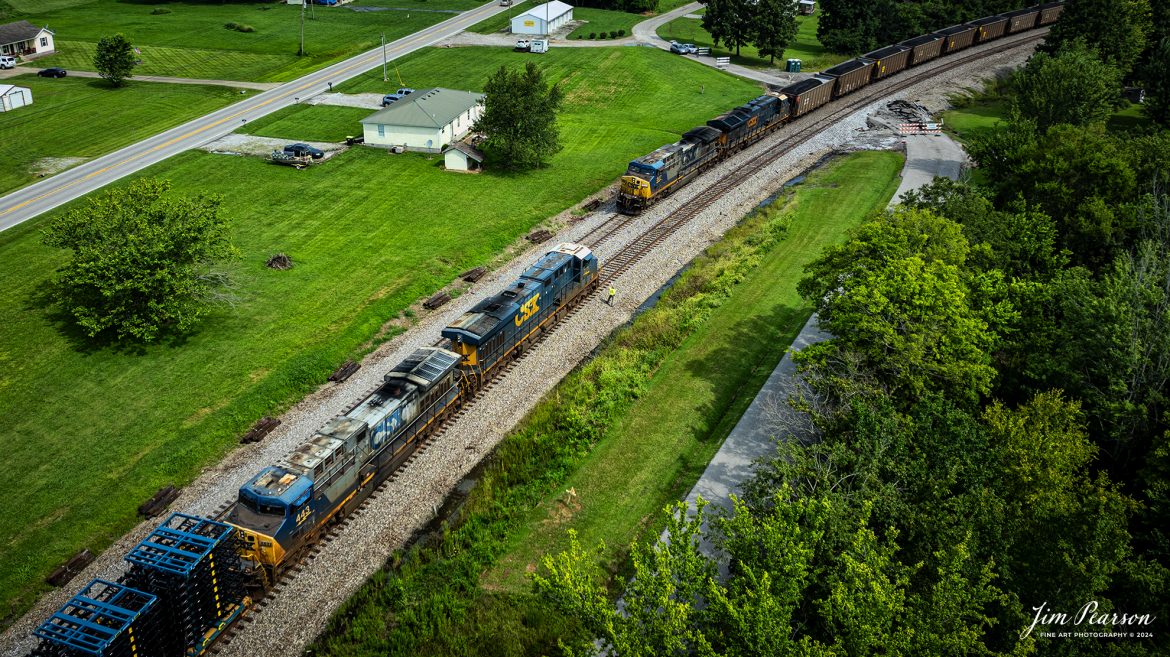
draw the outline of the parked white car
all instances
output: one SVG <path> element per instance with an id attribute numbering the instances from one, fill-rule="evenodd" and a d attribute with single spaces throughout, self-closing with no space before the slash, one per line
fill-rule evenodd
<path id="1" fill-rule="evenodd" d="M 14 56 L 4 55 L 0 57 L 0 69 L 13 69 L 16 65 L 16 60 Z"/>

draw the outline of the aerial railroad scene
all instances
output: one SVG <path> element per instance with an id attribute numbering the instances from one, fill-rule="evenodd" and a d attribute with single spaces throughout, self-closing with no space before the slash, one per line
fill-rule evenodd
<path id="1" fill-rule="evenodd" d="M 0 479 L 0 655 L 21 657 L 714 655 L 718 656 L 1013 655 L 1152 657 L 1170 652 L 1170 6 L 1160 0 L 872 0 L 549 0 L 0 0 L 0 442 L 5 454 Z"/>

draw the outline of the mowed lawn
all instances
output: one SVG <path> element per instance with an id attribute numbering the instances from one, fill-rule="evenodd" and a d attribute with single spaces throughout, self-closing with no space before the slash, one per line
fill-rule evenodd
<path id="1" fill-rule="evenodd" d="M 136 523 L 135 508 L 163 484 L 183 485 L 235 446 L 238 436 L 260 416 L 277 413 L 322 382 L 345 358 L 362 356 L 385 323 L 468 268 L 484 264 L 537 223 L 616 179 L 629 160 L 668 142 L 722 109 L 740 104 L 760 92 L 751 84 L 651 48 L 560 49 L 539 60 L 566 89 L 566 106 L 560 120 L 563 149 L 546 169 L 514 174 L 491 172 L 471 177 L 442 171 L 440 157 L 411 154 L 389 157 L 385 151 L 359 146 L 305 171 L 270 165 L 261 159 L 188 152 L 143 172 L 172 180 L 177 191 L 220 193 L 243 259 L 234 265 L 239 304 L 214 310 L 188 338 L 140 349 L 91 347 L 44 300 L 46 283 L 67 254 L 40 245 L 43 218 L 0 233 L 0 384 L 1 450 L 0 499 L 9 500 L 0 516 L 0 611 L 7 619 L 27 608 L 51 569 L 83 546 L 100 551 Z M 497 48 L 428 49 L 401 60 L 399 70 L 410 83 L 477 89 L 500 64 L 519 65 L 532 59 Z M 333 108 L 304 106 L 278 119 L 291 140 L 316 130 L 316 116 Z M 267 270 L 262 263 L 276 251 L 290 255 L 296 267 L 288 271 Z M 382 87 L 381 77 L 354 83 Z M 679 79 L 695 92 L 678 92 Z"/>
<path id="2" fill-rule="evenodd" d="M 582 545 L 591 549 L 601 540 L 607 547 L 602 559 L 619 566 L 626 548 L 633 540 L 644 540 L 662 530 L 661 509 L 686 495 L 810 316 L 811 308 L 795 291 L 804 266 L 829 245 L 843 241 L 847 230 L 873 211 L 884 208 L 898 187 L 903 156 L 887 152 L 862 152 L 843 157 L 813 175 L 776 203 L 793 218 L 788 234 L 734 290 L 731 295 L 658 369 L 649 388 L 560 488 L 576 492 L 574 510 L 567 514 L 563 490 L 536 506 L 515 536 L 512 548 L 480 580 L 490 589 L 523 594 L 531 589 L 525 575 L 546 555 L 568 549 L 567 530 L 576 530 Z"/>
<path id="3" fill-rule="evenodd" d="M 294 105 L 277 111 L 242 127 L 238 132 L 260 136 L 310 141 L 343 141 L 348 136 L 359 136 L 363 133 L 360 120 L 372 114 L 375 110 L 351 107 L 326 105 L 310 106 Z"/>
<path id="4" fill-rule="evenodd" d="M 50 79 L 24 74 L 4 81 L 31 89 L 34 101 L 32 105 L 0 115 L 0 143 L 4 144 L 5 156 L 0 161 L 0 195 L 34 181 L 54 163 L 46 158 L 93 158 L 130 144 L 247 97 L 235 89 L 216 86 L 163 84 L 130 81 L 124 88 L 112 89 L 101 80 L 74 78 Z M 248 90 L 247 96 L 257 92 Z"/>
<path id="5" fill-rule="evenodd" d="M 797 58 L 802 60 L 802 72 L 819 71 L 849 59 L 848 56 L 831 53 L 818 40 L 816 35 L 819 16 L 797 16 L 798 28 L 796 39 L 774 63 L 766 57 L 761 57 L 756 49 L 750 46 L 743 47 L 739 55 L 735 55 L 734 50 L 723 47 L 716 47 L 709 32 L 703 29 L 701 19 L 679 18 L 665 24 L 657 30 L 657 35 L 663 39 L 695 44 L 702 47 L 710 47 L 712 56 L 731 56 L 734 63 L 754 68 L 784 68 L 786 58 Z"/>
<path id="6" fill-rule="evenodd" d="M 357 0 L 341 7 L 310 6 L 304 23 L 305 57 L 299 57 L 301 7 L 280 2 L 129 2 L 125 0 L 52 1 L 22 0 L 11 3 L 21 14 L 16 17 L 53 27 L 59 53 L 37 63 L 91 71 L 94 46 L 101 37 L 117 32 L 124 33 L 140 51 L 141 63 L 135 70 L 139 74 L 250 81 L 285 81 L 379 45 L 382 32 L 389 42 L 456 15 L 450 12 L 467 10 L 484 4 L 477 0 Z M 229 22 L 252 27 L 253 32 L 243 32 L 225 27 Z"/>

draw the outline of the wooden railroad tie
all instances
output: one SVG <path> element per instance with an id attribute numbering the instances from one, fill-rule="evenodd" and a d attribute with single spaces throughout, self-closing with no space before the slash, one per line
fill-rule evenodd
<path id="1" fill-rule="evenodd" d="M 83 549 L 76 554 L 52 572 L 49 576 L 45 578 L 45 582 L 53 586 L 62 587 L 80 572 L 95 559 L 95 555 L 87 549 Z"/>
<path id="2" fill-rule="evenodd" d="M 250 430 L 240 438 L 240 442 L 245 444 L 259 442 L 275 428 L 281 424 L 281 420 L 266 416 L 256 422 Z"/>
<path id="3" fill-rule="evenodd" d="M 361 365 L 351 360 L 347 360 L 328 377 L 328 381 L 338 383 L 345 381 L 360 369 Z"/>
<path id="4" fill-rule="evenodd" d="M 451 300 L 450 294 L 441 291 L 432 296 L 423 303 L 424 309 L 433 310 L 445 304 Z"/>
<path id="5" fill-rule="evenodd" d="M 179 490 L 173 485 L 167 485 L 159 490 L 148 500 L 138 507 L 138 513 L 146 518 L 152 518 L 162 513 L 179 495 Z"/>
<path id="6" fill-rule="evenodd" d="M 470 270 L 463 272 L 460 276 L 464 281 L 474 283 L 481 279 L 487 271 L 485 267 L 477 267 Z"/>

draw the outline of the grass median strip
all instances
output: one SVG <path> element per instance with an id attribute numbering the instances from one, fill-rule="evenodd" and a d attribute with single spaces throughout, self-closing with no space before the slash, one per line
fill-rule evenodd
<path id="1" fill-rule="evenodd" d="M 622 573 L 628 543 L 659 529 L 656 512 L 688 491 L 812 312 L 794 290 L 804 266 L 869 213 L 885 206 L 897 187 L 901 156 L 893 153 L 862 153 L 849 156 L 814 174 L 766 210 L 753 215 L 695 261 L 655 307 L 612 336 L 594 359 L 575 370 L 550 393 L 500 446 L 465 506 L 465 521 L 434 546 L 406 554 L 398 569 L 381 571 L 338 611 L 327 634 L 312 648 L 317 655 L 517 655 L 555 652 L 556 638 L 578 630 L 531 595 L 524 575 L 534 570 L 541 555 L 559 550 L 569 529 L 577 530 L 584 545 L 606 542 L 605 556 L 613 573 Z"/>
<path id="2" fill-rule="evenodd" d="M 5 145 L 5 156 L 0 162 L 0 194 L 12 190 L 88 159 L 100 156 L 235 102 L 257 92 L 212 86 L 167 84 L 129 81 L 124 88 L 111 89 L 102 80 L 75 78 L 49 79 L 29 74 L 3 80 L 7 83 L 30 88 L 34 104 L 4 114 L 0 126 L 0 143 Z"/>

